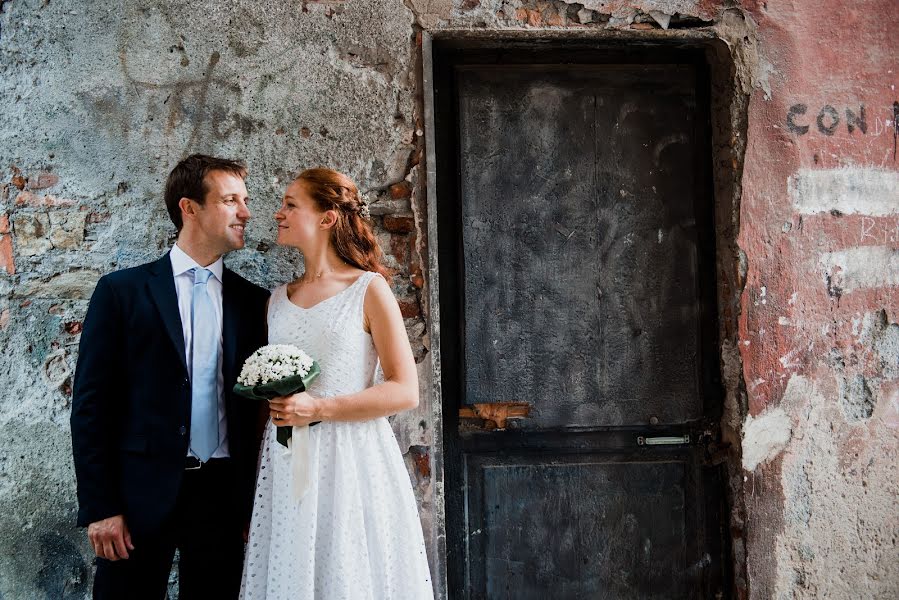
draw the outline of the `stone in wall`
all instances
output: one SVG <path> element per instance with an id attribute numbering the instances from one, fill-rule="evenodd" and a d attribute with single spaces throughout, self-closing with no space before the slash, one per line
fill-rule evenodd
<path id="1" fill-rule="evenodd" d="M 49 237 L 50 229 L 50 219 L 46 213 L 17 214 L 13 220 L 13 227 L 16 253 L 22 256 L 35 256 L 43 254 L 52 249 L 53 245 Z"/>
<path id="2" fill-rule="evenodd" d="M 64 212 L 49 212 L 50 230 L 49 238 L 54 248 L 58 249 L 69 250 L 77 248 L 84 241 L 84 234 L 87 212 L 75 212 L 68 211 Z"/>

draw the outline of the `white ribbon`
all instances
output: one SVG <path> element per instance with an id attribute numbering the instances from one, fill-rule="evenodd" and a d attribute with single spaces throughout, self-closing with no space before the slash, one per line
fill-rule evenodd
<path id="1" fill-rule="evenodd" d="M 287 447 L 282 456 L 290 459 L 291 484 L 293 497 L 297 501 L 301 501 L 310 487 L 310 449 L 309 426 L 293 426 L 291 438 L 288 439 Z"/>

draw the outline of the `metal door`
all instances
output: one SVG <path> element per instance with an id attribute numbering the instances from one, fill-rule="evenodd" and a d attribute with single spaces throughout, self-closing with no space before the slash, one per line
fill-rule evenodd
<path id="1" fill-rule="evenodd" d="M 454 49 L 438 55 L 435 100 L 438 128 L 440 274 L 449 584 L 451 597 L 500 599 L 693 598 L 721 596 L 725 591 L 722 493 L 719 470 L 707 464 L 705 442 L 715 436 L 720 397 L 717 370 L 714 263 L 706 75 L 701 57 L 685 53 L 656 64 L 651 53 L 635 62 L 585 61 L 582 54 L 549 48 L 517 52 L 509 48 L 470 52 Z"/>

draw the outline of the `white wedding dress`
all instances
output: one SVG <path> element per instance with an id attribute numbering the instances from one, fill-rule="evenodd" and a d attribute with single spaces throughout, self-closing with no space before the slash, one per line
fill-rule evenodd
<path id="1" fill-rule="evenodd" d="M 285 448 L 277 442 L 275 426 L 269 421 L 264 435 L 250 532 L 242 578 L 240 598 L 253 600 L 432 600 L 432 585 L 414 493 L 398 444 L 386 417 L 360 422 L 323 422 L 309 429 L 309 487 L 299 502 L 292 495 L 290 461 Z M 268 313 L 269 344 L 294 344 L 320 363 L 321 373 L 308 391 L 312 396 L 327 397 L 358 392 L 374 384 L 378 361 L 371 336 L 363 330 L 363 300 L 368 285 L 378 274 L 367 271 L 346 289 L 306 310 L 290 302 L 284 285 L 273 290 Z"/>

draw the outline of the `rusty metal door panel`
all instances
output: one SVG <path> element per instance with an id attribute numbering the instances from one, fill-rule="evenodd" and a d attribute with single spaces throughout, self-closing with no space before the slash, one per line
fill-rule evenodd
<path id="1" fill-rule="evenodd" d="M 720 470 L 709 462 L 705 442 L 716 437 L 721 397 L 718 371 L 707 86 L 703 57 L 689 53 L 574 51 L 560 44 L 438 49 L 434 68 L 440 282 L 440 309 L 448 579 L 452 598 L 480 599 L 683 598 L 724 597 L 727 589 L 725 514 Z"/>

